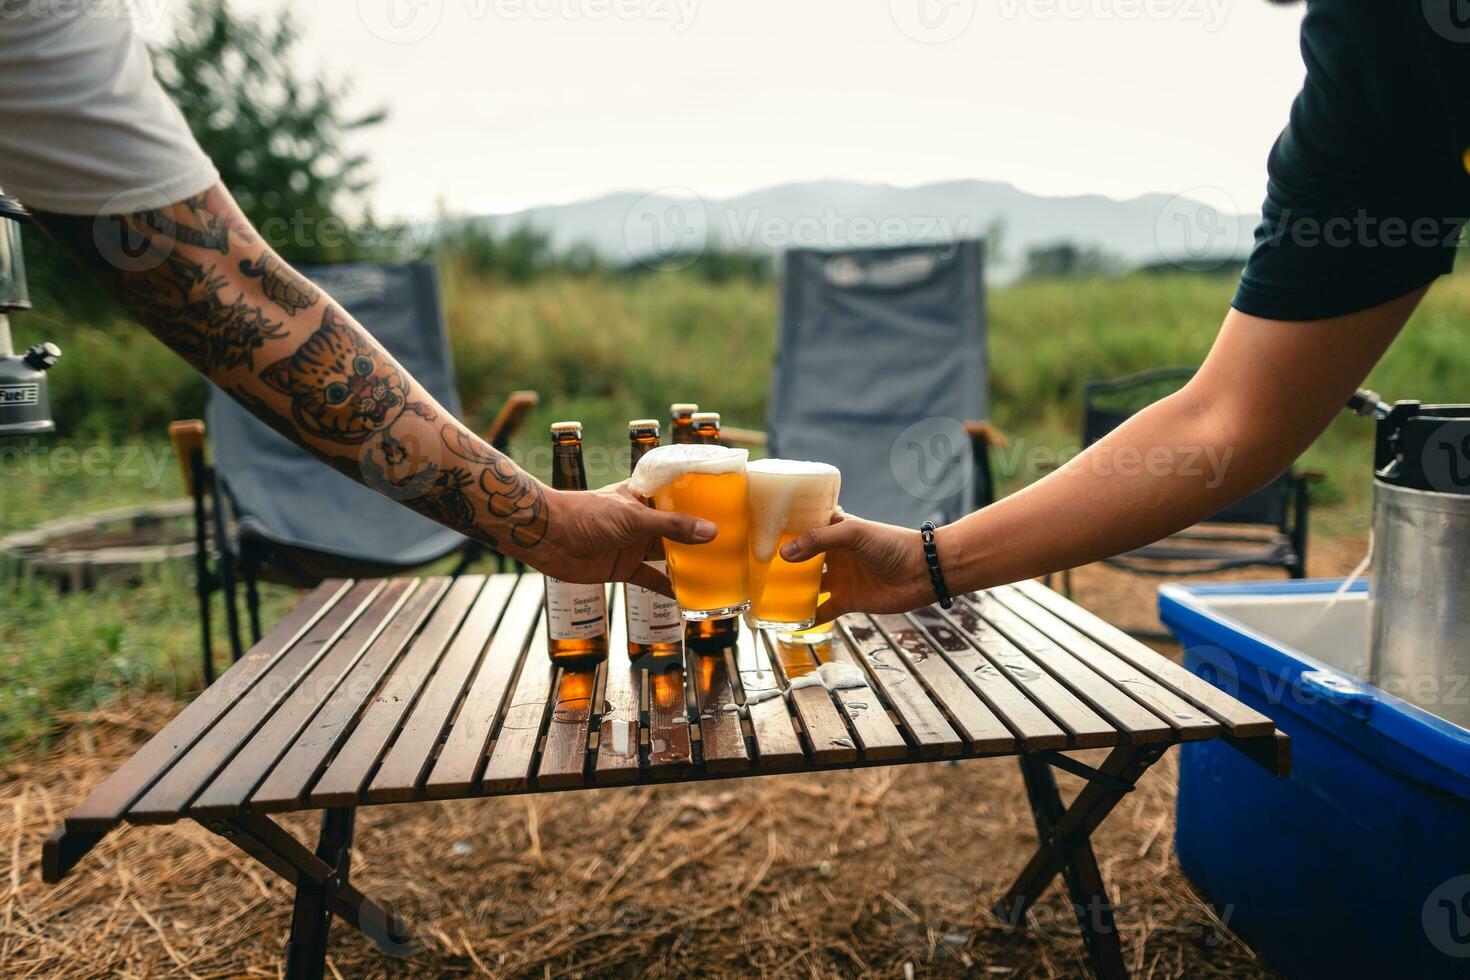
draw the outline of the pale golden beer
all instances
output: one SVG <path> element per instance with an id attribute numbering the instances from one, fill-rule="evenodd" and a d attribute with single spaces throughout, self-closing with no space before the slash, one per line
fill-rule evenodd
<path id="1" fill-rule="evenodd" d="M 676 511 L 709 520 L 719 528 L 715 541 L 696 545 L 686 545 L 664 539 L 669 574 L 682 617 L 690 622 L 738 616 L 749 608 L 749 550 L 746 451 L 707 445 L 669 445 L 651 449 L 639 459 L 630 487 L 641 496 L 651 497 L 661 511 Z"/>
<path id="2" fill-rule="evenodd" d="M 828 525 L 836 508 L 840 487 L 840 472 L 830 464 L 776 459 L 754 461 L 748 465 L 748 497 L 750 513 L 751 619 L 756 627 L 794 631 L 814 625 L 825 555 L 820 554 L 802 562 L 789 563 L 778 554 L 781 547 L 806 531 Z"/>
<path id="3" fill-rule="evenodd" d="M 781 642 L 814 646 L 830 642 L 834 637 L 834 624 L 831 620 L 817 623 L 804 629 L 798 629 L 779 633 L 778 638 Z M 822 591 L 818 597 L 818 608 L 831 597 L 831 592 Z"/>

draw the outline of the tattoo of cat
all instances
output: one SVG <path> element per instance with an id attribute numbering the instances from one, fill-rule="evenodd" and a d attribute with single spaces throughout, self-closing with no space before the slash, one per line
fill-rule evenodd
<path id="1" fill-rule="evenodd" d="M 162 340 L 205 372 L 244 366 L 254 368 L 254 352 L 268 340 L 286 336 L 282 324 L 266 317 L 262 311 L 239 296 L 227 303 L 220 296 L 227 281 L 209 268 L 173 252 L 151 273 L 122 281 L 119 290 L 122 303 Z"/>
<path id="2" fill-rule="evenodd" d="M 270 387 L 290 397 L 293 416 L 298 426 L 306 433 L 338 443 L 358 445 L 379 434 L 388 463 L 402 463 L 407 456 L 402 446 L 391 436 L 391 429 L 407 410 L 431 422 L 438 416 L 428 404 L 410 400 L 407 379 L 402 371 L 371 338 L 330 304 L 324 311 L 321 325 L 293 354 L 265 368 L 259 377 Z"/>
<path id="3" fill-rule="evenodd" d="M 248 259 L 242 259 L 239 263 L 240 271 L 251 278 L 260 278 L 262 289 L 272 302 L 293 316 L 299 311 L 315 304 L 321 293 L 311 282 L 273 254 L 267 250 L 254 264 Z"/>
<path id="4" fill-rule="evenodd" d="M 481 490 L 487 495 L 491 516 L 511 527 L 510 539 L 523 548 L 533 548 L 545 537 L 549 522 L 545 498 L 540 484 L 492 447 L 471 437 L 457 425 L 446 425 L 440 430 L 445 446 L 458 457 L 481 466 L 478 479 Z"/>

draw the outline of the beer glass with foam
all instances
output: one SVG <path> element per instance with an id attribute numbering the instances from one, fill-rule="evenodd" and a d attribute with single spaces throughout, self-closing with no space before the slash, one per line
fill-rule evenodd
<path id="1" fill-rule="evenodd" d="M 756 627 L 790 631 L 800 630 L 814 625 L 825 555 L 819 555 L 798 563 L 789 563 L 778 554 L 781 546 L 808 530 L 827 526 L 835 511 L 840 488 L 840 471 L 827 463 L 774 459 L 749 462 L 747 470 L 751 553 L 750 557 L 751 619 Z"/>
<path id="2" fill-rule="evenodd" d="M 730 618 L 748 610 L 750 601 L 748 544 L 747 451 L 713 445 L 668 445 L 651 449 L 639 459 L 629 485 L 640 496 L 652 498 L 659 510 L 680 512 L 711 521 L 719 528 L 716 539 L 703 544 L 686 545 L 664 539 L 669 574 L 683 618 L 690 621 Z"/>

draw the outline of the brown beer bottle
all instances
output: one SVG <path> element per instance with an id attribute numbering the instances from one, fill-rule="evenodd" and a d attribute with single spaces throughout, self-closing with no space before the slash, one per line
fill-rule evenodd
<path id="1" fill-rule="evenodd" d="M 675 403 L 670 406 L 671 422 L 670 440 L 672 444 L 691 444 L 697 441 L 695 437 L 692 417 L 698 410 L 698 405 L 691 403 Z"/>
<path id="2" fill-rule="evenodd" d="M 627 582 L 624 596 L 629 658 L 635 663 L 642 657 L 679 657 L 682 653 L 683 621 L 675 600 Z M 632 467 L 636 468 L 638 462 L 647 451 L 659 445 L 659 424 L 657 420 L 645 419 L 629 421 L 629 433 Z M 654 537 L 645 553 L 644 562 L 667 574 L 667 567 L 662 540 Z"/>
<path id="3" fill-rule="evenodd" d="M 695 621 L 686 624 L 685 639 L 690 648 L 702 653 L 716 653 L 737 643 L 739 631 L 739 617 L 731 617 L 727 619 Z M 703 444 L 720 445 L 720 414 L 712 412 L 696 412 L 691 415 L 694 442 Z"/>
<path id="4" fill-rule="evenodd" d="M 605 585 L 569 583 L 547 576 L 545 580 L 545 610 L 549 658 L 557 665 L 575 667 L 590 666 L 606 658 L 608 650 L 607 595 Z M 553 456 L 552 487 L 557 490 L 581 491 L 587 489 L 582 450 L 582 431 L 580 422 L 558 422 L 551 425 Z"/>

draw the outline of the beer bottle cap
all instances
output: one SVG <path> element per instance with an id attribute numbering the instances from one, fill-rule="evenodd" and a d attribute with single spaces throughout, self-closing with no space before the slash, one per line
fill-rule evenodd
<path id="1" fill-rule="evenodd" d="M 647 430 L 653 430 L 656 434 L 660 427 L 659 421 L 654 419 L 637 419 L 628 421 L 629 432 Z"/>
<path id="2" fill-rule="evenodd" d="M 716 424 L 720 424 L 720 414 L 713 412 L 697 412 L 692 415 L 691 420 L 697 425 L 702 422 L 708 422 Z"/>
<path id="3" fill-rule="evenodd" d="M 688 414 L 691 415 L 698 411 L 698 405 L 694 403 L 674 403 L 670 405 L 670 413 L 675 416 Z"/>
<path id="4" fill-rule="evenodd" d="M 561 421 L 550 424 L 550 430 L 553 434 L 558 433 L 575 433 L 580 434 L 582 430 L 582 423 L 579 421 Z"/>

